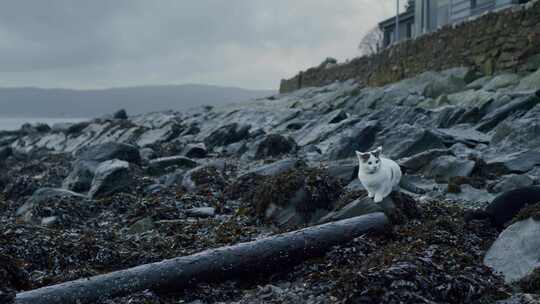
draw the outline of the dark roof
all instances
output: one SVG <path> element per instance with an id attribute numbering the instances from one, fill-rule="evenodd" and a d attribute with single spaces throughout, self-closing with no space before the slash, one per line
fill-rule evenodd
<path id="1" fill-rule="evenodd" d="M 414 20 L 414 15 L 415 17 L 414 10 L 409 10 L 402 13 L 399 16 L 399 21 L 400 23 L 404 22 L 409 21 L 412 19 Z M 389 18 L 379 23 L 379 27 L 381 28 L 385 28 L 389 26 L 395 26 L 395 16 L 390 18 Z"/>

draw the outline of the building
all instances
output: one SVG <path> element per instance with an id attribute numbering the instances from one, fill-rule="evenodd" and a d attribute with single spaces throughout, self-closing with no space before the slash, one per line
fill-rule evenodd
<path id="1" fill-rule="evenodd" d="M 471 17 L 479 15 L 485 12 L 507 8 L 513 5 L 530 1 L 528 0 L 414 0 L 414 7 L 399 15 L 399 41 L 414 37 L 434 31 L 445 25 L 459 22 Z M 396 17 L 393 17 L 379 23 L 379 27 L 383 33 L 383 38 L 382 47 L 386 47 L 396 41 L 395 28 Z"/>

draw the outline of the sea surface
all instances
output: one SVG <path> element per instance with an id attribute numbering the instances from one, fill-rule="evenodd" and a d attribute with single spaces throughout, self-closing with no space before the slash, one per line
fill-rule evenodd
<path id="1" fill-rule="evenodd" d="M 22 117 L 12 118 L 6 118 L 0 117 L 0 130 L 16 130 L 20 128 L 23 124 L 28 123 L 45 123 L 51 126 L 56 123 L 65 122 L 78 122 L 88 120 L 88 118 L 40 118 L 34 117 L 26 118 Z"/>

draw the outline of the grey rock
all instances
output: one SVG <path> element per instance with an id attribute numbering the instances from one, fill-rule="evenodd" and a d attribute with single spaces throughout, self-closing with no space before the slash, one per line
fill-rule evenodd
<path id="1" fill-rule="evenodd" d="M 132 180 L 129 163 L 125 161 L 115 159 L 100 163 L 96 169 L 91 188 L 88 194 L 91 198 L 100 198 L 112 195 L 119 192 L 127 191 L 131 188 Z"/>
<path id="2" fill-rule="evenodd" d="M 335 160 L 355 156 L 355 151 L 366 151 L 371 148 L 376 139 L 376 135 L 379 130 L 379 124 L 375 121 L 368 121 L 356 124 L 345 132 L 341 132 L 337 139 L 333 142 L 331 147 L 327 150 L 328 160 Z"/>
<path id="3" fill-rule="evenodd" d="M 182 155 L 189 158 L 205 158 L 208 154 L 207 148 L 206 147 L 204 143 L 197 143 L 195 144 L 187 144 L 184 148 L 181 154 Z"/>
<path id="4" fill-rule="evenodd" d="M 516 293 L 518 294 L 514 294 L 509 298 L 504 300 L 500 300 L 494 303 L 497 304 L 536 304 L 540 303 L 540 295 L 534 294 Z"/>
<path id="5" fill-rule="evenodd" d="M 379 136 L 374 146 L 383 146 L 383 154 L 384 154 L 393 159 L 397 159 L 412 156 L 428 150 L 437 149 L 446 149 L 446 145 L 441 137 L 435 133 L 419 126 L 415 126 L 407 124 L 403 124 L 391 129 Z"/>
<path id="6" fill-rule="evenodd" d="M 525 91 L 527 90 L 531 90 L 535 91 L 540 90 L 540 69 L 535 72 L 522 79 L 516 89 L 519 90 Z"/>
<path id="7" fill-rule="evenodd" d="M 421 169 L 431 163 L 435 159 L 441 156 L 451 154 L 448 149 L 434 149 L 432 150 L 425 151 L 410 157 L 405 158 L 400 160 L 399 163 L 401 167 L 409 170 L 415 172 Z"/>
<path id="8" fill-rule="evenodd" d="M 345 188 L 345 190 L 349 192 L 360 191 L 364 191 L 365 189 L 364 187 L 358 178 L 354 178 Z"/>
<path id="9" fill-rule="evenodd" d="M 59 223 L 59 218 L 56 216 L 49 216 L 51 217 L 46 217 L 41 219 L 41 226 L 46 227 L 50 227 L 54 226 Z"/>
<path id="10" fill-rule="evenodd" d="M 148 147 L 146 147 L 139 150 L 139 153 L 142 159 L 143 160 L 148 161 L 156 157 L 156 153 L 155 152 L 152 148 Z"/>
<path id="11" fill-rule="evenodd" d="M 238 142 L 248 137 L 251 126 L 249 125 L 241 125 L 237 123 L 233 123 L 221 127 L 216 130 L 209 135 L 204 141 L 207 147 L 211 149 L 218 146 L 223 146 Z"/>
<path id="12" fill-rule="evenodd" d="M 338 179 L 345 183 L 348 183 L 354 179 L 355 179 L 358 171 L 358 161 L 355 157 L 355 159 L 349 159 L 329 162 L 327 165 L 327 171 L 329 175 Z"/>
<path id="13" fill-rule="evenodd" d="M 527 111 L 534 107 L 536 104 L 540 103 L 540 98 L 531 94 L 530 96 L 527 96 L 516 98 L 506 105 L 494 111 L 483 118 L 476 128 L 478 131 L 485 132 L 489 131 L 495 127 L 501 122 L 513 113 L 520 111 Z"/>
<path id="14" fill-rule="evenodd" d="M 325 216 L 321 218 L 318 222 L 322 224 L 323 223 L 341 220 L 363 215 L 376 212 L 386 212 L 393 213 L 396 207 L 393 201 L 390 197 L 386 197 L 381 203 L 374 203 L 372 199 L 368 197 L 364 197 L 353 201 L 345 206 L 339 210 L 331 212 Z"/>
<path id="15" fill-rule="evenodd" d="M 268 164 L 260 166 L 248 171 L 242 175 L 254 174 L 264 176 L 275 176 L 280 174 L 288 170 L 296 167 L 300 165 L 301 161 L 295 158 L 288 158 Z"/>
<path id="16" fill-rule="evenodd" d="M 540 267 L 540 238 L 537 236 L 540 235 L 540 222 L 530 218 L 529 219 L 514 223 L 502 232 L 485 255 L 484 264 L 503 275 L 506 283 L 514 282 L 521 279 L 532 272 L 535 268 Z"/>
<path id="17" fill-rule="evenodd" d="M 209 207 L 198 207 L 200 208 L 195 208 L 189 209 L 185 211 L 188 216 L 204 218 L 209 217 L 213 217 L 215 214 L 215 208 Z"/>
<path id="18" fill-rule="evenodd" d="M 472 82 L 467 85 L 466 88 L 467 89 L 477 90 L 482 88 L 483 86 L 489 82 L 490 82 L 493 77 L 494 76 L 485 76 L 480 78 L 479 78 Z"/>
<path id="19" fill-rule="evenodd" d="M 129 118 L 128 117 L 127 113 L 125 109 L 121 109 L 119 110 L 113 114 L 113 118 L 116 119 L 120 119 L 124 120 Z"/>
<path id="20" fill-rule="evenodd" d="M 178 169 L 172 173 L 166 175 L 163 184 L 166 187 L 170 187 L 176 185 L 182 185 L 183 179 L 186 172 L 184 169 Z"/>
<path id="21" fill-rule="evenodd" d="M 475 161 L 464 159 L 458 159 L 457 157 L 449 155 L 444 155 L 435 159 L 428 165 L 424 171 L 427 176 L 432 177 L 436 177 L 440 181 L 447 181 L 451 178 L 460 176 L 465 177 L 470 176 L 475 166 Z"/>
<path id="22" fill-rule="evenodd" d="M 295 141 L 291 138 L 287 137 L 277 134 L 269 134 L 258 144 L 255 155 L 255 159 L 261 159 L 280 156 L 293 152 L 297 149 L 297 145 Z"/>
<path id="23" fill-rule="evenodd" d="M 505 88 L 511 86 L 516 85 L 520 82 L 520 78 L 518 75 L 514 74 L 501 74 L 492 78 L 489 82 L 484 85 L 483 89 L 488 91 L 493 90 L 497 90 L 503 88 Z"/>
<path id="24" fill-rule="evenodd" d="M 174 122 L 172 122 L 160 127 L 146 130 L 138 139 L 136 143 L 139 147 L 144 147 L 156 145 L 163 143 L 168 142 L 178 137 L 182 130 L 181 126 Z"/>
<path id="25" fill-rule="evenodd" d="M 529 176 L 524 174 L 524 175 L 511 174 L 509 175 L 502 176 L 500 180 L 494 184 L 490 186 L 491 191 L 495 193 L 499 193 L 508 191 L 513 190 L 518 188 L 530 186 L 534 184 L 534 180 Z"/>
<path id="26" fill-rule="evenodd" d="M 13 151 L 11 147 L 7 146 L 5 147 L 0 147 L 0 162 L 4 161 L 5 160 L 11 156 L 13 155 Z"/>
<path id="27" fill-rule="evenodd" d="M 536 166 L 540 165 L 540 152 L 533 150 L 526 151 L 518 152 L 505 155 L 486 160 L 485 170 L 490 173 L 497 175 L 500 175 L 512 173 L 525 173 L 531 170 Z"/>
<path id="28" fill-rule="evenodd" d="M 169 157 L 164 157 L 151 160 L 149 162 L 147 170 L 150 174 L 160 174 L 164 172 L 171 171 L 178 168 L 185 169 L 189 169 L 194 168 L 199 165 L 197 162 L 189 158 L 182 156 L 171 156 Z"/>
<path id="29" fill-rule="evenodd" d="M 94 161 L 90 161 L 80 160 L 74 162 L 73 168 L 69 175 L 65 178 L 63 182 L 62 187 L 76 192 L 85 192 L 89 190 L 91 186 L 94 177 L 94 173 L 100 162 Z"/>
<path id="30" fill-rule="evenodd" d="M 132 145 L 122 143 L 110 142 L 105 143 L 87 147 L 77 152 L 75 156 L 78 160 L 93 161 L 101 162 L 109 160 L 116 159 L 126 161 L 130 163 L 137 164 L 141 164 L 141 159 L 138 148 Z"/>
<path id="31" fill-rule="evenodd" d="M 34 192 L 30 198 L 20 207 L 16 210 L 16 216 L 22 218 L 26 221 L 31 220 L 32 216 L 32 209 L 36 206 L 42 203 L 53 200 L 60 200 L 65 199 L 81 201 L 89 200 L 87 196 L 71 191 L 63 189 L 55 188 L 40 188 Z"/>

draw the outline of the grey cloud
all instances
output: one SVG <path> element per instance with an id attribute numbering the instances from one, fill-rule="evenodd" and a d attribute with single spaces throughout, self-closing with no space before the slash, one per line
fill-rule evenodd
<path id="1" fill-rule="evenodd" d="M 379 20 L 392 14 L 393 1 L 369 0 L 343 0 L 338 2 L 325 0 L 159 0 L 155 1 L 141 0 L 50 0 L 44 1 L 18 0 L 1 2 L 0 10 L 0 86 L 80 87 L 84 88 L 191 82 L 201 82 L 222 85 L 233 85 L 251 88 L 275 88 L 282 77 L 289 77 L 297 71 L 319 63 L 326 55 L 343 59 L 356 55 L 356 45 L 361 36 Z"/>

